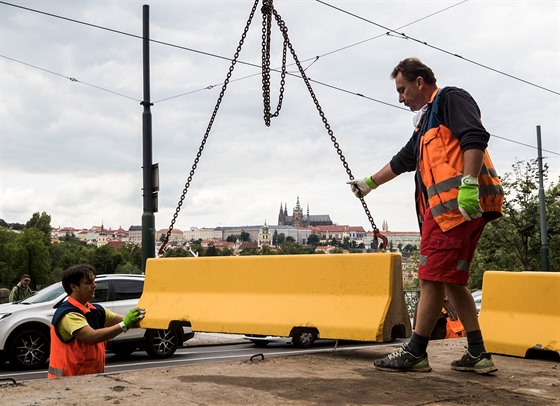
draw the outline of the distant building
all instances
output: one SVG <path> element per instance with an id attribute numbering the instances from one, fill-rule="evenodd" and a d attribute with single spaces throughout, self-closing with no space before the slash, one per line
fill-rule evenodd
<path id="1" fill-rule="evenodd" d="M 142 226 L 130 226 L 128 231 L 129 233 L 129 241 L 134 244 L 139 245 L 141 245 L 142 241 Z"/>
<path id="2" fill-rule="evenodd" d="M 366 232 L 362 226 L 334 225 L 330 225 L 328 226 L 319 226 L 311 227 L 313 233 L 319 236 L 321 240 L 327 241 L 331 241 L 333 238 L 337 240 L 342 242 L 344 238 L 348 238 L 357 242 L 362 242 L 366 235 Z"/>
<path id="3" fill-rule="evenodd" d="M 200 240 L 198 239 L 207 240 L 220 240 L 224 239 L 223 237 L 223 233 L 215 228 L 205 228 L 191 227 L 190 230 L 184 231 L 183 235 L 184 241 Z"/>
<path id="4" fill-rule="evenodd" d="M 174 228 L 170 233 L 168 242 L 176 242 L 183 241 L 184 239 L 182 230 Z M 167 235 L 168 229 L 159 229 L 156 234 L 156 238 L 158 241 L 162 241 L 165 236 Z"/>
<path id="5" fill-rule="evenodd" d="M 97 246 L 98 248 L 103 246 L 106 245 L 107 245 L 107 236 L 102 223 L 100 230 L 99 229 L 99 234 L 97 238 Z"/>
<path id="6" fill-rule="evenodd" d="M 415 246 L 418 250 L 420 247 L 420 241 L 421 237 L 420 232 L 416 231 L 389 231 L 387 221 L 384 221 L 380 232 L 387 238 L 388 242 L 388 249 L 392 249 L 396 251 L 400 251 L 408 245 Z M 366 246 L 370 246 L 374 239 L 373 231 L 372 233 L 370 230 L 364 238 L 364 243 Z"/>
<path id="7" fill-rule="evenodd" d="M 269 232 L 269 228 L 266 223 L 266 220 L 265 223 L 263 227 L 259 230 L 258 240 L 257 240 L 259 248 L 263 246 L 264 245 L 272 246 L 272 237 Z"/>
<path id="8" fill-rule="evenodd" d="M 302 228 L 323 225 L 333 225 L 329 215 L 310 215 L 309 210 L 309 205 L 307 205 L 307 212 L 304 216 L 303 211 L 300 205 L 299 195 L 297 198 L 296 205 L 293 209 L 292 216 L 288 215 L 286 203 L 283 209 L 281 203 L 278 218 L 278 225 L 289 225 L 298 228 Z"/>

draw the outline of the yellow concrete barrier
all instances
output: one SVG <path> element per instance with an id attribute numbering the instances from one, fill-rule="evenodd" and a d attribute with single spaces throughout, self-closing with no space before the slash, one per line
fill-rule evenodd
<path id="1" fill-rule="evenodd" d="M 181 258 L 169 258 L 151 259 L 147 261 L 145 283 L 139 306 L 147 309 L 141 327 L 164 329 L 176 323 L 190 323 L 193 331 L 280 336 L 289 337 L 297 327 L 315 331 L 320 338 L 386 342 L 392 339 L 411 336 L 411 328 L 403 293 L 400 255 L 385 253 L 376 254 L 294 255 Z"/>
<path id="2" fill-rule="evenodd" d="M 560 354 L 560 273 L 548 272 L 504 272 L 488 271 L 484 273 L 481 311 L 479 318 L 487 350 L 494 353 L 524 357 L 531 351 L 536 350 L 554 351 Z"/>

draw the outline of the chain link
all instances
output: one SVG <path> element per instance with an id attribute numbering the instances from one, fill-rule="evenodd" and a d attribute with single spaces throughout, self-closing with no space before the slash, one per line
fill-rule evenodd
<path id="1" fill-rule="evenodd" d="M 271 113 L 270 102 L 270 61 L 271 39 L 272 11 L 273 9 L 272 0 L 264 0 L 263 5 L 261 9 L 263 17 L 262 22 L 262 87 L 264 122 L 269 128 L 271 119 L 279 115 L 282 105 L 284 94 L 285 80 L 287 69 L 286 59 L 287 51 L 287 41 L 284 37 L 283 48 L 279 99 L 275 113 Z"/>
<path id="2" fill-rule="evenodd" d="M 272 12 L 284 38 L 284 44 L 288 47 L 293 58 L 312 98 L 317 110 L 335 148 L 345 170 L 350 180 L 354 180 L 354 177 L 344 155 L 336 138 L 313 90 L 310 82 L 304 70 L 288 37 L 288 30 L 283 20 L 276 10 L 272 8 Z M 376 225 L 369 209 L 363 197 L 360 197 L 360 201 L 373 230 L 375 237 L 383 240 L 380 246 L 381 249 L 385 249 L 387 242 L 386 237 L 382 235 Z"/>

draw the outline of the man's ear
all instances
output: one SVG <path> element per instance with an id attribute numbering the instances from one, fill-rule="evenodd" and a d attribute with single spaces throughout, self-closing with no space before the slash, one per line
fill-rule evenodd
<path id="1" fill-rule="evenodd" d="M 422 87 L 425 82 L 424 81 L 423 77 L 419 76 L 416 79 L 416 85 L 420 88 Z"/>

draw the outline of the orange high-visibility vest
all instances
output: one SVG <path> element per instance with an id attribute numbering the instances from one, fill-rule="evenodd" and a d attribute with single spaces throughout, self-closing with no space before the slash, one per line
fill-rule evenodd
<path id="1" fill-rule="evenodd" d="M 425 132 L 419 136 L 419 169 L 422 181 L 427 191 L 428 204 L 435 220 L 443 231 L 447 231 L 467 220 L 459 211 L 457 199 L 464 167 L 464 156 L 458 139 L 452 133 L 449 128 L 444 125 L 442 115 L 439 114 L 439 97 L 442 89 L 437 89 L 433 94 L 424 118 L 424 123 L 419 130 Z M 501 216 L 504 193 L 496 171 L 487 151 L 485 151 L 481 172 L 478 177 L 479 187 L 479 201 L 487 219 L 492 220 Z M 417 208 L 419 216 L 424 214 L 424 204 L 423 199 L 417 199 Z"/>
<path id="2" fill-rule="evenodd" d="M 96 344 L 89 344 L 75 338 L 67 342 L 64 341 L 56 329 L 56 325 L 64 315 L 70 312 L 76 312 L 84 315 L 88 323 L 92 328 L 96 329 L 104 327 L 105 321 L 105 309 L 100 305 L 88 303 L 84 306 L 71 297 L 58 308 L 53 317 L 50 333 L 51 342 L 50 351 L 50 358 L 48 374 L 48 378 L 59 378 L 65 376 L 70 376 L 100 373 L 104 371 L 105 361 L 105 342 L 101 342 Z"/>

